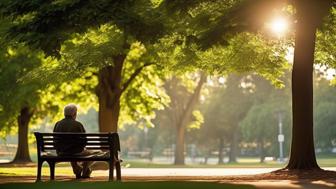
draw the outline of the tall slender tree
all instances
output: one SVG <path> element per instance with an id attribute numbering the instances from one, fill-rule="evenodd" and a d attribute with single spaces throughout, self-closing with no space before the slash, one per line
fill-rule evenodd
<path id="1" fill-rule="evenodd" d="M 184 151 L 185 143 L 185 139 L 187 127 L 192 121 L 193 115 L 193 110 L 194 112 L 197 104 L 198 104 L 201 93 L 202 87 L 206 81 L 206 76 L 203 72 L 199 77 L 194 87 L 191 91 L 192 92 L 188 91 L 187 87 L 182 84 L 181 79 L 173 75 L 172 79 L 167 82 L 166 87 L 167 93 L 170 97 L 171 101 L 171 104 L 168 110 L 171 120 L 176 131 L 175 140 L 175 156 L 174 163 L 177 165 L 181 165 L 185 164 L 185 154 L 184 156 L 185 150 Z"/>
<path id="2" fill-rule="evenodd" d="M 298 0 L 295 3 L 297 24 L 296 29 L 295 44 L 294 61 L 292 75 L 292 101 L 293 119 L 292 142 L 289 162 L 286 168 L 291 169 L 320 169 L 316 161 L 313 132 L 313 70 L 316 33 L 317 29 L 322 23 L 324 17 L 328 14 L 332 4 L 329 0 L 318 1 Z"/>

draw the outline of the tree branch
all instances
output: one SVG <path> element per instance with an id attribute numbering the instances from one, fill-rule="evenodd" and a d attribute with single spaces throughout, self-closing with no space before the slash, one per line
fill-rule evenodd
<path id="1" fill-rule="evenodd" d="M 141 72 L 145 67 L 155 64 L 153 63 L 145 63 L 145 64 L 135 70 L 128 80 L 124 83 L 121 91 L 120 95 L 125 91 L 130 84 Z"/>

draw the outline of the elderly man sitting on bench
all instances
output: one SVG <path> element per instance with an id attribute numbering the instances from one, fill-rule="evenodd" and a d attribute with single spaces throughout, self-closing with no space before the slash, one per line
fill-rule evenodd
<path id="1" fill-rule="evenodd" d="M 66 140 L 61 140 L 57 141 L 56 146 L 55 144 L 57 154 L 60 156 L 64 156 L 68 155 L 75 156 L 84 156 L 98 154 L 102 152 L 99 150 L 89 150 L 85 149 L 86 137 L 79 141 L 71 140 L 71 138 L 67 138 Z M 64 118 L 56 123 L 53 132 L 62 132 L 81 133 L 85 133 L 85 130 L 83 126 L 80 122 L 76 121 L 77 112 L 77 108 L 75 104 L 69 104 L 64 107 Z M 76 179 L 85 178 L 90 178 L 91 172 L 91 165 L 95 162 L 91 161 L 87 161 L 83 162 L 71 162 L 71 164 L 73 171 L 76 176 Z"/>

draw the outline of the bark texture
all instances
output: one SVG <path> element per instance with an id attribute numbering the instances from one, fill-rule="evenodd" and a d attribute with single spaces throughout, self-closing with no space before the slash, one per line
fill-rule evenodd
<path id="1" fill-rule="evenodd" d="M 122 95 L 125 91 L 136 78 L 140 74 L 144 68 L 148 66 L 153 65 L 153 63 L 146 63 L 138 67 L 129 77 L 130 78 L 123 78 L 123 72 L 124 62 L 126 58 L 126 55 L 122 54 L 113 57 L 114 65 L 104 67 L 100 69 L 98 76 L 98 80 L 99 82 L 96 88 L 96 93 L 98 97 L 99 105 L 99 113 L 98 117 L 99 121 L 99 132 L 118 132 L 118 126 L 120 110 L 120 99 Z M 121 82 L 124 80 L 125 79 L 125 82 Z"/>
<path id="2" fill-rule="evenodd" d="M 99 113 L 98 117 L 99 121 L 99 132 L 117 132 L 118 128 L 118 124 L 120 109 L 120 99 L 122 92 L 122 84 L 121 84 L 123 64 L 124 64 L 125 55 L 120 55 L 115 57 L 114 58 L 114 66 L 107 66 L 103 68 L 99 71 L 99 83 L 97 87 L 97 93 L 99 104 Z"/>

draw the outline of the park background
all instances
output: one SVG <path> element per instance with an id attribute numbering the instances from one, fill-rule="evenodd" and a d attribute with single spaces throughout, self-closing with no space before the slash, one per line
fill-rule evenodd
<path id="1" fill-rule="evenodd" d="M 288 86 L 281 89 L 274 88 L 268 81 L 259 77 L 246 74 L 242 75 L 231 75 L 225 77 L 209 78 L 202 88 L 198 104 L 196 105 L 192 119 L 185 129 L 184 147 L 185 163 L 191 167 L 216 167 L 217 164 L 221 167 L 282 167 L 288 159 L 291 139 L 290 131 L 291 125 L 290 102 L 290 90 Z M 188 91 L 181 81 L 179 86 L 170 91 L 179 95 L 177 99 L 169 98 L 178 102 L 174 106 L 170 104 L 162 110 L 156 111 L 156 116 L 153 120 L 151 125 L 145 125 L 143 121 L 122 125 L 119 131 L 121 143 L 121 158 L 125 161 L 123 165 L 129 167 L 166 167 L 176 164 L 175 159 L 177 127 L 172 118 L 173 114 L 184 107 L 182 101 L 187 101 L 189 96 L 193 95 L 193 90 Z M 336 130 L 329 125 L 336 123 L 336 105 L 335 88 L 330 85 L 330 75 L 324 75 L 320 72 L 316 71 L 318 79 L 315 83 L 315 136 L 317 157 L 322 166 L 332 167 L 336 165 L 334 141 L 336 137 Z M 57 118 L 46 117 L 30 127 L 29 132 L 29 150 L 31 159 L 36 162 L 36 142 L 32 132 L 52 132 L 55 124 L 54 120 L 62 119 L 62 108 Z M 1 142 L 1 160 L 4 164 L 10 162 L 14 159 L 17 149 L 17 129 L 8 134 L 4 130 Z M 87 132 L 99 132 L 98 121 L 98 111 L 92 107 L 85 109 L 79 106 L 79 114 L 77 120 L 83 123 Z M 284 142 L 279 143 L 280 126 L 285 139 Z M 282 145 L 283 153 L 281 158 L 280 145 Z M 171 81 L 167 81 L 166 85 L 169 85 Z"/>
<path id="2" fill-rule="evenodd" d="M 71 102 L 79 105 L 80 114 L 78 119 L 83 122 L 89 132 L 120 132 L 122 144 L 122 157 L 125 161 L 124 167 L 137 167 L 182 165 L 203 166 L 240 166 L 264 166 L 285 167 L 290 172 L 294 170 L 319 170 L 319 166 L 333 168 L 335 148 L 334 126 L 335 44 L 335 1 L 297 1 L 293 4 L 283 1 L 202 1 L 188 2 L 151 0 L 110 2 L 103 0 L 96 3 L 71 0 L 54 1 L 50 4 L 42 1 L 32 1 L 24 2 L 18 1 L 3 1 L 0 5 L 1 20 L 0 27 L 0 40 L 3 47 L 0 51 L 1 93 L 0 98 L 1 160 L 4 164 L 27 165 L 36 159 L 32 131 L 50 132 L 56 121 L 62 118 L 62 107 Z M 319 165 L 315 161 L 316 153 Z M 16 172 L 14 168 L 7 170 Z"/>

